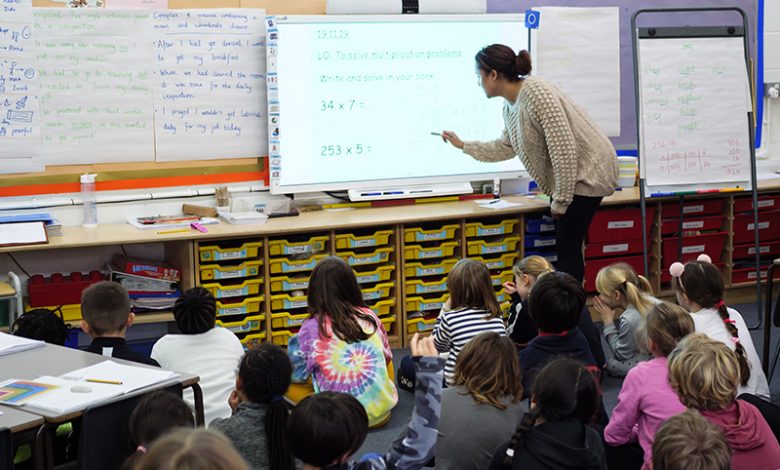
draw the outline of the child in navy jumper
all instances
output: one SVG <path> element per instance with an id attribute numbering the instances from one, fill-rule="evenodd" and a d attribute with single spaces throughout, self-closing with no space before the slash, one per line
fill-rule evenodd
<path id="1" fill-rule="evenodd" d="M 531 291 L 529 299 L 529 315 L 539 329 L 539 335 L 528 343 L 527 347 L 519 352 L 521 367 L 523 374 L 523 389 L 529 391 L 537 373 L 556 356 L 566 356 L 577 360 L 593 372 L 598 372 L 599 368 L 590 350 L 587 340 L 577 327 L 580 314 L 585 305 L 586 295 L 581 283 L 568 274 L 560 272 L 550 272 L 539 279 Z"/>

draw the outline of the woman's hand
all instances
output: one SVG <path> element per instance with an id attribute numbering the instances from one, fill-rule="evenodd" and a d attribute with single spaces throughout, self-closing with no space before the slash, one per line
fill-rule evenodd
<path id="1" fill-rule="evenodd" d="M 410 343 L 411 353 L 413 357 L 421 356 L 422 357 L 439 357 L 439 354 L 434 344 L 432 336 L 428 336 L 423 338 L 420 337 L 419 333 L 415 333 L 412 338 Z"/>
<path id="2" fill-rule="evenodd" d="M 610 307 L 603 302 L 599 297 L 594 297 L 593 300 L 594 301 L 593 305 L 597 312 L 601 317 L 602 321 L 605 325 L 614 323 L 614 320 L 616 315 L 615 310 Z"/>
<path id="3" fill-rule="evenodd" d="M 442 140 L 449 143 L 455 147 L 459 149 L 464 149 L 464 142 L 459 138 L 455 132 L 451 131 L 446 131 L 442 131 L 441 136 Z"/>
<path id="4" fill-rule="evenodd" d="M 506 282 L 502 285 L 504 290 L 507 294 L 511 295 L 517 292 L 517 288 L 514 282 Z"/>
<path id="5" fill-rule="evenodd" d="M 565 212 L 558 212 L 551 208 L 551 216 L 554 220 L 558 220 L 562 218 L 565 214 Z"/>

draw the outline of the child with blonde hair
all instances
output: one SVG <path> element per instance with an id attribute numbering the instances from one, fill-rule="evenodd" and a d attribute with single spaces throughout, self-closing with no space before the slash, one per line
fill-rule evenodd
<path id="1" fill-rule="evenodd" d="M 356 398 L 366 409 L 370 427 L 380 426 L 389 420 L 391 411 L 398 401 L 397 391 L 388 371 L 392 364 L 392 354 L 385 329 L 376 314 L 366 306 L 354 272 L 347 262 L 337 257 L 327 257 L 319 262 L 312 271 L 309 282 L 307 299 L 309 316 L 302 325 L 297 335 L 291 338 L 288 350 L 293 369 L 293 381 L 299 383 L 311 380 L 314 393 L 329 391 L 346 393 Z M 287 397 L 292 401 L 299 401 L 313 391 L 304 392 L 291 386 Z"/>
<path id="2" fill-rule="evenodd" d="M 603 268 L 598 272 L 595 283 L 599 296 L 594 297 L 594 307 L 601 317 L 603 324 L 603 334 L 613 357 L 606 362 L 605 371 L 614 377 L 625 377 L 628 371 L 639 363 L 651 357 L 637 340 L 637 334 L 642 328 L 645 316 L 658 301 L 652 295 L 652 289 L 649 282 L 645 277 L 636 274 L 632 267 L 625 263 L 617 263 Z"/>
<path id="3" fill-rule="evenodd" d="M 731 467 L 735 470 L 774 470 L 780 468 L 780 446 L 769 426 L 756 407 L 745 401 L 736 398 L 742 374 L 740 364 L 736 354 L 723 343 L 701 334 L 694 333 L 683 339 L 669 356 L 669 377 L 671 385 L 685 406 L 699 411 L 703 417 L 716 426 L 722 431 L 733 451 Z"/>
<path id="4" fill-rule="evenodd" d="M 732 451 L 722 432 L 715 426 L 702 417 L 696 410 L 688 410 L 683 413 L 670 418 L 661 426 L 656 434 L 652 449 L 653 465 L 653 470 L 731 470 Z"/>
<path id="5" fill-rule="evenodd" d="M 723 299 L 724 283 L 720 270 L 712 264 L 709 255 L 700 255 L 697 261 L 689 262 L 684 265 L 678 262 L 669 266 L 678 303 L 691 313 L 697 331 L 723 343 L 730 349 L 736 352 L 739 363 L 740 377 L 738 394 L 746 393 L 755 395 L 765 400 L 770 400 L 769 386 L 749 331 L 740 313 L 726 305 Z"/>
<path id="6" fill-rule="evenodd" d="M 656 431 L 667 418 L 683 412 L 685 408 L 668 382 L 667 357 L 681 339 L 694 331 L 694 323 L 687 311 L 678 305 L 662 302 L 653 307 L 647 316 L 646 325 L 647 349 L 655 356 L 651 360 L 644 362 L 629 370 L 618 396 L 618 400 L 604 434 L 610 466 L 617 468 L 639 468 L 650 460 L 652 444 Z M 636 450 L 631 444 L 638 441 L 640 447 Z"/>
<path id="7" fill-rule="evenodd" d="M 507 323 L 507 333 L 514 342 L 523 345 L 527 344 L 539 334 L 539 330 L 529 314 L 528 301 L 531 289 L 541 277 L 554 271 L 554 267 L 545 257 L 533 255 L 522 259 L 513 266 L 514 282 L 507 282 L 503 284 L 504 289 L 511 297 L 512 303 L 510 309 L 510 316 Z M 602 367 L 605 362 L 605 358 L 601 343 L 600 334 L 593 324 L 588 308 L 584 308 L 578 320 L 577 327 L 587 341 L 590 350 L 598 366 Z"/>
<path id="8" fill-rule="evenodd" d="M 435 346 L 440 353 L 448 353 L 444 371 L 444 375 L 448 385 L 453 383 L 456 360 L 461 351 L 470 340 L 481 333 L 493 332 L 506 337 L 506 330 L 492 284 L 490 272 L 484 263 L 470 259 L 461 259 L 453 268 L 446 279 L 450 297 L 440 314 L 432 335 Z"/>

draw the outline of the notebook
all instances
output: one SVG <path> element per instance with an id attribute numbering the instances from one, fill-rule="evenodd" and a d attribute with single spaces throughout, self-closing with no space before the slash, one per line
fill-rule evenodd
<path id="1" fill-rule="evenodd" d="M 43 341 L 33 340 L 0 332 L 0 356 L 3 356 L 27 350 L 43 347 L 45 344 Z"/>

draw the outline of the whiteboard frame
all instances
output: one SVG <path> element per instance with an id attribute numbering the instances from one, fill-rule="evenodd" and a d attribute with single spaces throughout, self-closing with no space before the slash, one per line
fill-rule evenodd
<path id="1" fill-rule="evenodd" d="M 351 189 L 366 190 L 417 185 L 431 185 L 447 183 L 456 183 L 525 177 L 529 174 L 524 168 L 513 171 L 489 171 L 482 173 L 469 173 L 457 175 L 417 177 L 389 179 L 380 179 L 365 181 L 348 181 L 307 184 L 280 185 L 278 177 L 281 173 L 284 159 L 282 146 L 273 137 L 273 127 L 282 127 L 272 124 L 274 114 L 281 119 L 283 113 L 278 98 L 276 58 L 274 54 L 278 44 L 272 36 L 273 31 L 278 33 L 277 23 L 293 24 L 310 23 L 371 23 L 384 22 L 422 23 L 455 21 L 460 22 L 498 22 L 515 21 L 527 36 L 528 52 L 532 50 L 530 32 L 525 26 L 525 14 L 507 14 L 387 15 L 268 15 L 266 21 L 268 40 L 266 50 L 267 55 L 269 136 L 269 189 L 272 194 L 286 194 L 304 192 L 343 191 Z M 279 152 L 273 152 L 274 144 L 278 145 Z M 464 154 L 462 158 L 473 158 Z"/>

